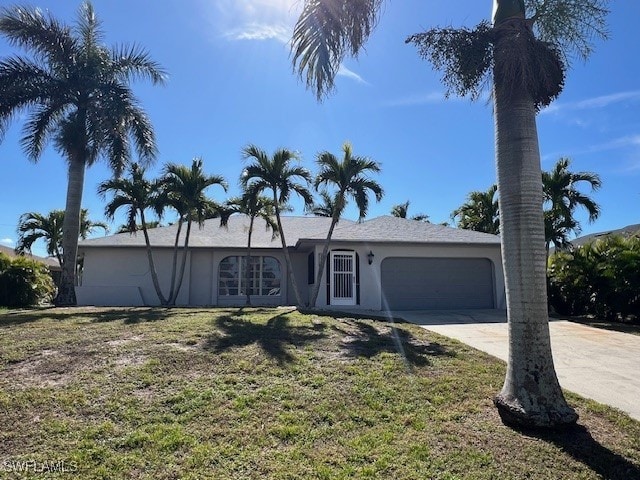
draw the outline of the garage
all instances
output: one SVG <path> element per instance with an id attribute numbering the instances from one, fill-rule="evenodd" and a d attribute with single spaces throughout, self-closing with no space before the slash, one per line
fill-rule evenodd
<path id="1" fill-rule="evenodd" d="M 478 309 L 494 309 L 494 287 L 493 264 L 488 258 L 428 258 L 390 257 L 384 259 L 381 265 L 382 307 L 391 310 Z"/>

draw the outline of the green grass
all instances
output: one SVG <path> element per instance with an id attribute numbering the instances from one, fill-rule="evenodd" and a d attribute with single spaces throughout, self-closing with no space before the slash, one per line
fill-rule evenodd
<path id="1" fill-rule="evenodd" d="M 569 399 L 581 415 L 579 427 L 568 433 L 517 432 L 502 425 L 490 399 L 502 386 L 505 365 L 492 357 L 411 325 L 300 314 L 283 309 L 53 309 L 0 313 L 0 478 L 53 478 L 49 469 L 62 466 L 73 471 L 56 474 L 55 478 L 244 479 L 326 479 L 369 478 L 400 479 L 621 479 L 640 478 L 640 424 L 615 410 L 569 394 Z M 21 473 L 11 472 L 21 462 L 32 461 L 33 470 Z"/>

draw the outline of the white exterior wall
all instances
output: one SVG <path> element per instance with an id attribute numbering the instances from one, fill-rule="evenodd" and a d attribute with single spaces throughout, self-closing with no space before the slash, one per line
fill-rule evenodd
<path id="1" fill-rule="evenodd" d="M 198 306 L 213 305 L 213 291 L 217 286 L 217 269 L 214 269 L 214 252 L 211 250 L 202 250 L 198 249 L 191 252 L 191 264 L 189 284 L 189 305 Z"/>
<path id="2" fill-rule="evenodd" d="M 290 252 L 290 254 L 295 277 L 302 302 L 308 304 L 309 300 L 308 299 L 310 295 L 310 290 L 307 279 L 307 253 Z M 296 305 L 295 293 L 294 292 L 290 278 L 287 282 L 288 289 L 287 304 L 290 305 Z M 282 266 L 286 269 L 283 258 Z"/>
<path id="3" fill-rule="evenodd" d="M 76 288 L 79 305 L 123 306 L 155 306 L 160 305 L 152 280 L 145 248 L 103 248 L 84 248 L 84 266 L 82 286 Z M 246 249 L 228 250 L 198 249 L 189 249 L 183 281 L 176 305 L 184 305 L 203 306 L 207 305 L 228 306 L 245 305 L 246 296 L 218 297 L 218 282 L 219 264 L 227 256 L 246 256 Z M 253 249 L 252 255 L 272 256 L 280 262 L 282 278 L 281 285 L 281 296 L 252 296 L 252 304 L 257 305 L 278 305 L 289 304 L 289 297 L 294 295 L 289 292 L 284 256 L 280 250 L 259 250 Z M 153 249 L 154 260 L 160 284 L 165 297 L 168 296 L 173 254 L 173 249 Z M 299 271 L 301 267 L 299 260 L 293 263 Z M 177 270 L 180 268 L 181 252 L 179 252 Z M 301 275 L 305 272 L 296 273 Z"/>
<path id="4" fill-rule="evenodd" d="M 486 258 L 492 263 L 494 280 L 494 304 L 497 309 L 506 309 L 504 279 L 501 260 L 500 246 L 440 245 L 400 245 L 341 243 L 332 243 L 330 251 L 335 250 L 351 250 L 358 253 L 359 261 L 360 304 L 349 308 L 357 308 L 378 311 L 382 310 L 381 273 L 381 265 L 383 260 L 389 257 L 420 257 L 443 258 Z M 316 304 L 317 308 L 339 308 L 327 304 L 326 287 L 326 266 L 323 273 L 321 286 Z M 322 250 L 322 245 L 316 245 L 315 250 L 315 267 L 317 270 Z M 374 253 L 373 263 L 369 266 L 367 256 L 370 251 Z"/>
<path id="5" fill-rule="evenodd" d="M 81 251 L 84 255 L 84 266 L 81 286 L 76 288 L 79 305 L 125 306 L 160 305 L 152 280 L 147 254 L 145 248 L 88 248 Z M 173 254 L 172 249 L 153 249 L 153 256 L 159 281 L 163 294 L 167 297 L 169 293 Z M 188 305 L 189 300 L 190 260 L 190 253 L 188 253 L 182 285 L 175 305 Z M 180 251 L 176 268 L 178 273 L 182 257 Z"/>
<path id="6" fill-rule="evenodd" d="M 82 285 L 76 289 L 79 305 L 127 306 L 160 305 L 153 285 L 145 248 L 83 248 L 84 258 L 84 269 Z M 378 311 L 382 309 L 381 279 L 381 262 L 388 257 L 479 258 L 488 258 L 493 264 L 495 306 L 500 309 L 506 308 L 504 280 L 499 246 L 399 245 L 344 243 L 334 243 L 331 248 L 357 251 L 359 258 L 360 303 L 355 308 Z M 245 304 L 245 296 L 218 297 L 218 267 L 223 258 L 232 255 L 244 256 L 246 249 L 221 250 L 205 249 L 191 249 L 188 255 L 185 273 L 177 305 L 197 305 L 240 306 Z M 252 304 L 257 305 L 295 305 L 295 300 L 282 251 L 278 249 L 270 250 L 254 249 L 251 254 L 274 256 L 280 263 L 282 278 L 280 296 L 252 296 Z M 298 285 L 302 299 L 308 301 L 314 284 L 308 284 L 307 262 L 309 253 L 290 252 Z M 168 296 L 173 250 L 169 249 L 154 249 L 154 259 L 163 293 Z M 316 306 L 320 308 L 331 308 L 326 302 L 326 266 Z M 322 249 L 320 244 L 315 246 L 315 263 L 316 275 Z M 373 264 L 369 266 L 367 255 L 372 250 L 374 254 Z M 177 269 L 181 259 L 179 254 Z"/>

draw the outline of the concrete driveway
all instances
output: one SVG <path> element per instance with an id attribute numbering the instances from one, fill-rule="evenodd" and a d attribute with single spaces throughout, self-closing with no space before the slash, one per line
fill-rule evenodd
<path id="1" fill-rule="evenodd" d="M 622 410 L 635 419 L 640 420 L 640 336 L 595 328 L 567 321 L 551 320 L 550 327 L 552 348 L 557 375 L 562 387 L 583 396 Z M 393 312 L 393 316 L 420 325 L 424 328 L 455 339 L 506 361 L 508 356 L 508 333 L 505 310 L 459 310 L 455 311 L 411 311 Z"/>

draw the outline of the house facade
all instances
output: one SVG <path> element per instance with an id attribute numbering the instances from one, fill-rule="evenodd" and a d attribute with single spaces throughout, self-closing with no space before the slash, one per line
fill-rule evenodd
<path id="1" fill-rule="evenodd" d="M 505 308 L 504 289 L 499 237 L 476 232 L 392 217 L 385 216 L 358 223 L 342 219 L 335 230 L 315 307 L 372 310 L 401 310 Z M 208 220 L 202 229 L 193 228 L 177 305 L 202 306 L 240 306 L 245 304 L 247 288 L 253 305 L 295 305 L 291 276 L 287 271 L 280 238 L 274 236 L 256 219 L 252 237 L 250 279 L 245 278 L 249 217 L 239 215 L 230 217 L 228 227 L 221 227 L 218 220 Z M 160 305 L 152 281 L 143 235 L 118 234 L 81 242 L 78 253 L 85 258 L 81 283 L 77 288 L 78 303 L 82 305 L 126 306 Z M 310 301 L 330 220 L 322 217 L 283 217 L 283 226 L 297 286 L 304 303 Z M 156 271 L 165 296 L 169 293 L 176 225 L 149 230 Z M 179 249 L 176 270 L 180 270 L 183 250 Z"/>

